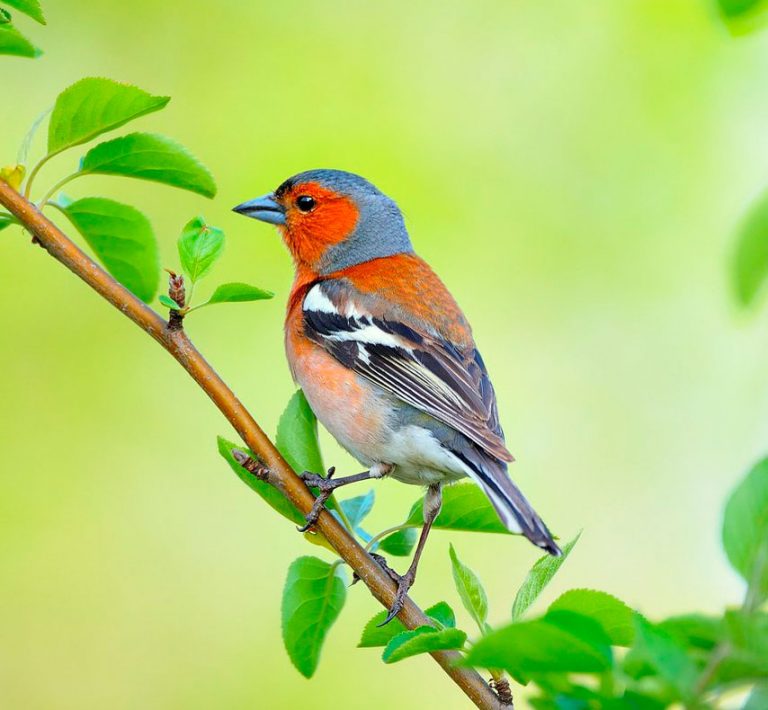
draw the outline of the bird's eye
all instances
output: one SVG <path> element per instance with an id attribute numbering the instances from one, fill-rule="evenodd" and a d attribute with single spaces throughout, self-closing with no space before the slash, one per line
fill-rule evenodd
<path id="1" fill-rule="evenodd" d="M 296 205 L 300 211 L 304 212 L 308 212 L 312 210 L 315 206 L 315 202 L 314 198 L 308 195 L 300 195 L 296 200 Z"/>

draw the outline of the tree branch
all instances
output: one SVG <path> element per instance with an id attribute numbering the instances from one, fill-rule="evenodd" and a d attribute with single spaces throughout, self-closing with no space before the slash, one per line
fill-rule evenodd
<path id="1" fill-rule="evenodd" d="M 270 480 L 302 514 L 313 508 L 314 496 L 285 461 L 255 420 L 235 395 L 196 349 L 182 329 L 172 328 L 155 312 L 116 281 L 82 251 L 28 200 L 0 179 L 0 201 L 49 253 L 152 337 L 176 359 L 214 403 L 251 450 L 264 460 L 270 471 Z M 396 586 L 391 579 L 347 532 L 332 515 L 323 510 L 316 526 L 340 556 L 366 585 L 373 596 L 387 608 L 393 603 Z M 496 710 L 501 706 L 497 697 L 475 670 L 455 666 L 461 655 L 452 651 L 440 651 L 430 654 L 477 707 Z M 409 629 L 431 624 L 428 618 L 409 598 L 397 618 Z"/>

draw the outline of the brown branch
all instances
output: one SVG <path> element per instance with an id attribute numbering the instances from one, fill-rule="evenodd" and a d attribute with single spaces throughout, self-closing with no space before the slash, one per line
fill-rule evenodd
<path id="1" fill-rule="evenodd" d="M 315 497 L 285 461 L 245 407 L 193 345 L 182 329 L 172 329 L 159 315 L 117 282 L 83 252 L 30 202 L 0 178 L 0 201 L 49 253 L 152 337 L 176 359 L 214 403 L 238 433 L 247 446 L 260 457 L 269 468 L 270 480 L 296 508 L 306 514 L 311 508 Z M 333 516 L 323 511 L 316 526 L 340 556 L 366 585 L 373 596 L 387 608 L 393 603 L 396 585 Z M 430 654 L 478 708 L 500 708 L 499 700 L 491 689 L 474 670 L 455 666 L 461 655 L 453 651 L 438 651 Z M 409 629 L 430 624 L 428 618 L 409 598 L 397 618 Z"/>

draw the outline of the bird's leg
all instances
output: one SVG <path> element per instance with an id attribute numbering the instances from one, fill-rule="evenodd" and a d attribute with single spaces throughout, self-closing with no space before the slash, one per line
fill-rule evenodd
<path id="1" fill-rule="evenodd" d="M 395 618 L 402 608 L 408 592 L 414 583 L 419 561 L 424 549 L 428 535 L 434 522 L 440 511 L 442 503 L 441 483 L 430 485 L 424 499 L 423 512 L 424 522 L 412 561 L 406 573 L 397 579 L 397 589 L 393 603 L 385 620 L 378 626 L 383 626 Z"/>
<path id="2" fill-rule="evenodd" d="M 306 524 L 298 529 L 302 532 L 309 530 L 317 521 L 321 512 L 325 507 L 326 502 L 337 488 L 356 482 L 382 477 L 391 471 L 392 466 L 385 464 L 374 464 L 369 471 L 364 472 L 337 479 L 333 479 L 335 467 L 330 468 L 326 477 L 310 472 L 304 472 L 300 476 L 307 486 L 319 489 L 310 512 L 305 515 Z"/>

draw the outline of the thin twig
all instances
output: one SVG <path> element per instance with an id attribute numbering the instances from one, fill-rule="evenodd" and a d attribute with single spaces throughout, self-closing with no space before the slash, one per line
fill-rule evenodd
<path id="1" fill-rule="evenodd" d="M 314 499 L 308 488 L 285 461 L 248 411 L 193 345 L 183 330 L 171 330 L 160 316 L 118 283 L 85 254 L 31 203 L 6 183 L 0 179 L 0 201 L 37 239 L 47 251 L 153 338 L 176 359 L 214 403 L 239 434 L 248 447 L 264 461 L 270 471 L 270 480 L 304 515 L 311 510 Z M 341 557 L 363 581 L 377 600 L 388 608 L 393 604 L 396 587 L 392 579 L 372 559 L 331 514 L 323 510 L 316 526 Z M 430 654 L 478 708 L 499 709 L 499 701 L 491 689 L 474 670 L 455 666 L 461 655 L 453 651 L 437 651 Z M 413 629 L 430 623 L 427 617 L 409 598 L 397 618 L 408 628 Z"/>

